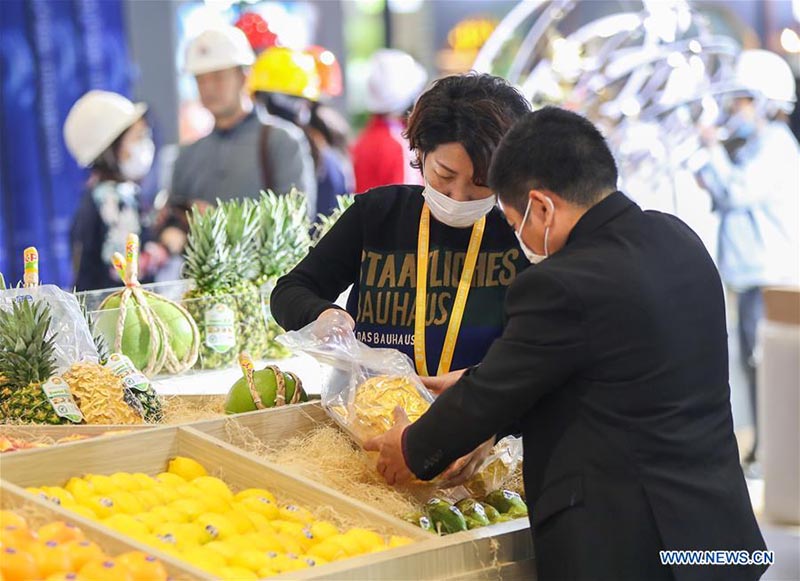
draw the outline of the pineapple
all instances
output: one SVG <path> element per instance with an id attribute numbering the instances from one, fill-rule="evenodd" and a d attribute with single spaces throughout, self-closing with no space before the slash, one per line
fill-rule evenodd
<path id="1" fill-rule="evenodd" d="M 258 358 L 262 357 L 267 350 L 266 333 L 266 326 L 259 289 L 254 280 L 258 275 L 256 243 L 259 225 L 257 207 L 253 201 L 246 199 L 241 201 L 236 200 L 220 203 L 220 208 L 225 212 L 226 220 L 227 239 L 231 250 L 231 260 L 237 267 L 237 280 L 233 289 L 239 316 L 237 331 L 237 351 L 246 351 Z"/>
<path id="2" fill-rule="evenodd" d="M 214 369 L 232 365 L 237 357 L 238 307 L 232 293 L 236 284 L 238 266 L 232 259 L 232 250 L 229 244 L 224 208 L 210 208 L 204 213 L 194 206 L 188 219 L 190 228 L 185 256 L 184 276 L 194 280 L 195 287 L 183 295 L 184 305 L 196 322 L 200 332 L 200 344 L 198 366 L 207 369 Z"/>
<path id="3" fill-rule="evenodd" d="M 311 238 L 313 247 L 323 238 L 347 209 L 354 203 L 355 199 L 353 194 L 337 196 L 337 207 L 328 215 L 319 214 L 318 218 L 319 222 L 314 224 Z"/>
<path id="4" fill-rule="evenodd" d="M 81 362 L 73 364 L 63 376 L 74 396 L 80 409 L 89 424 L 142 424 L 144 412 L 138 400 L 134 400 L 136 405 L 132 407 L 126 400 L 124 387 L 121 379 L 110 370 L 96 363 Z"/>
<path id="5" fill-rule="evenodd" d="M 0 410 L 4 419 L 47 424 L 58 424 L 69 423 L 66 419 L 58 416 L 42 389 L 42 384 L 50 379 L 55 373 L 55 340 L 53 336 L 48 338 L 52 319 L 50 306 L 43 302 L 36 303 L 25 299 L 13 301 L 11 310 L 0 309 L 0 375 L 2 379 L 0 386 Z"/>
<path id="6" fill-rule="evenodd" d="M 259 274 L 257 280 L 263 300 L 262 305 L 267 324 L 267 349 L 265 355 L 272 358 L 288 356 L 288 351 L 273 339 L 284 331 L 272 318 L 269 311 L 269 296 L 278 278 L 289 272 L 307 253 L 312 241 L 309 234 L 311 227 L 307 217 L 306 197 L 297 190 L 293 190 L 288 194 L 280 197 L 272 192 L 263 193 L 258 203 L 259 219 L 258 241 L 257 245 Z"/>
<path id="7" fill-rule="evenodd" d="M 147 389 L 143 391 L 135 388 L 123 387 L 123 398 L 125 403 L 139 416 L 144 418 L 148 422 L 160 422 L 163 417 L 163 412 L 161 402 L 152 385 L 148 384 Z M 95 347 L 97 349 L 100 366 L 106 366 L 110 356 L 108 345 L 103 335 L 97 332 L 93 315 L 86 307 L 86 295 L 79 295 L 78 299 L 83 314 L 92 335 Z M 86 374 L 99 385 L 112 385 L 111 389 L 115 390 L 114 380 L 105 373 L 97 371 Z M 103 423 L 101 422 L 94 422 L 86 415 L 88 423 Z M 120 419 L 125 419 L 124 413 L 120 412 Z M 129 422 L 122 421 L 118 423 L 139 423 L 133 421 Z M 77 379 L 83 383 L 88 383 L 81 378 Z M 77 392 L 73 389 L 77 397 Z"/>

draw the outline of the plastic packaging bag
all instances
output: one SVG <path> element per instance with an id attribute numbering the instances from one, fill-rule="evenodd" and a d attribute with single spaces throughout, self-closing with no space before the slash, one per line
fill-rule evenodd
<path id="1" fill-rule="evenodd" d="M 496 443 L 490 455 L 483 461 L 471 479 L 463 485 L 472 497 L 483 497 L 495 490 L 502 489 L 514 476 L 521 463 L 523 456 L 522 442 L 520 438 L 509 436 Z"/>
<path id="2" fill-rule="evenodd" d="M 346 323 L 346 315 L 342 313 L 311 324 L 298 331 L 289 332 L 277 338 L 279 342 L 291 350 L 304 352 L 314 357 L 324 366 L 329 366 L 321 391 L 322 404 L 329 416 L 348 432 L 359 445 L 391 428 L 393 424 L 393 411 L 396 406 L 402 407 L 412 422 L 416 420 L 427 410 L 434 399 L 415 374 L 411 360 L 397 350 L 371 348 L 358 341 Z"/>
<path id="3" fill-rule="evenodd" d="M 44 285 L 28 288 L 18 288 L 0 291 L 0 309 L 10 309 L 13 301 L 28 300 L 41 301 L 45 302 L 50 306 L 52 317 L 50 336 L 54 336 L 56 367 L 57 373 L 61 373 L 77 362 L 86 362 L 97 363 L 99 359 L 90 330 L 75 296 L 62 290 L 54 285 Z"/>

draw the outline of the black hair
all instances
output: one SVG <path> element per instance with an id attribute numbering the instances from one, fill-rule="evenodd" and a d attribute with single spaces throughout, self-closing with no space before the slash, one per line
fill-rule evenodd
<path id="1" fill-rule="evenodd" d="M 90 166 L 92 173 L 92 179 L 97 182 L 108 181 L 114 181 L 118 182 L 125 181 L 119 168 L 119 155 L 124 135 L 131 129 L 129 128 L 124 131 L 113 141 L 111 145 L 102 152 L 98 158 L 94 160 Z"/>
<path id="2" fill-rule="evenodd" d="M 465 148 L 474 166 L 474 182 L 479 185 L 487 184 L 489 167 L 493 153 L 504 135 L 519 118 L 530 111 L 530 104 L 519 91 L 502 78 L 473 72 L 468 74 L 448 76 L 437 81 L 419 97 L 409 117 L 406 133 L 411 149 L 416 151 L 417 158 L 411 165 L 417 169 L 421 168 L 423 157 L 443 144 L 457 142 Z"/>
<path id="3" fill-rule="evenodd" d="M 524 212 L 530 190 L 537 188 L 546 189 L 555 193 L 568 202 L 583 207 L 590 207 L 616 188 L 618 176 L 615 160 L 602 134 L 591 122 L 579 114 L 555 107 L 546 107 L 535 112 L 526 114 L 506 135 L 495 152 L 489 174 L 489 186 L 497 193 L 502 203 Z"/>

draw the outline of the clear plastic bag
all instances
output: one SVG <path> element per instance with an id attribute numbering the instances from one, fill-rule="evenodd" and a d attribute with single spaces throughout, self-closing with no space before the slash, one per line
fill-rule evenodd
<path id="1" fill-rule="evenodd" d="M 418 419 L 430 406 L 434 399 L 415 374 L 412 362 L 407 356 L 394 349 L 376 349 L 359 342 L 348 326 L 346 313 L 316 321 L 300 330 L 287 333 L 276 339 L 290 350 L 305 352 L 327 367 L 321 391 L 322 404 L 327 413 L 360 445 L 390 429 L 393 424 L 393 411 L 396 406 L 402 407 L 412 422 Z"/>
<path id="2" fill-rule="evenodd" d="M 13 301 L 26 300 L 42 301 L 48 304 L 51 310 L 52 318 L 49 337 L 54 336 L 56 365 L 57 373 L 61 373 L 77 362 L 98 363 L 99 357 L 90 330 L 75 296 L 53 285 L 44 285 L 34 287 L 9 289 L 0 292 L 0 309 L 10 309 Z"/>
<path id="3" fill-rule="evenodd" d="M 477 497 L 484 497 L 490 492 L 503 488 L 513 478 L 523 459 L 522 439 L 515 437 L 509 436 L 496 443 L 490 455 L 481 463 L 476 472 L 464 485 L 470 496 Z"/>

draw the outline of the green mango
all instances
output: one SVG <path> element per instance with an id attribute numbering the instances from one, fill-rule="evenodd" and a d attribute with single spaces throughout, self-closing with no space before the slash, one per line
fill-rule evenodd
<path id="1" fill-rule="evenodd" d="M 443 500 L 436 498 L 432 498 L 426 505 L 426 511 L 436 531 L 442 534 L 449 534 L 458 532 L 468 530 L 466 519 L 459 509 Z"/>
<path id="2" fill-rule="evenodd" d="M 527 506 L 519 494 L 508 490 L 496 490 L 489 494 L 485 499 L 485 503 L 491 505 L 495 508 L 502 514 L 508 514 L 515 518 L 527 516 L 528 512 Z"/>
<path id="3" fill-rule="evenodd" d="M 225 410 L 227 414 L 244 413 L 258 409 L 250 392 L 246 378 L 242 377 L 234 383 L 227 396 L 225 404 Z M 277 386 L 275 375 L 272 369 L 269 368 L 254 372 L 254 380 L 258 394 L 263 405 L 268 408 L 274 407 L 276 403 Z M 293 376 L 287 373 L 282 373 L 286 388 L 285 398 L 287 403 L 293 399 L 296 387 L 296 383 Z M 308 396 L 300 387 L 299 401 L 303 402 L 308 401 Z"/>
<path id="4" fill-rule="evenodd" d="M 432 524 L 430 519 L 425 515 L 421 513 L 414 513 L 416 514 L 409 515 L 404 518 L 405 521 L 417 526 L 426 531 L 435 532 Z"/>
<path id="5" fill-rule="evenodd" d="M 489 519 L 482 504 L 470 498 L 466 498 L 456 503 L 456 507 L 461 511 L 465 518 L 467 525 L 470 530 L 491 524 Z"/>

